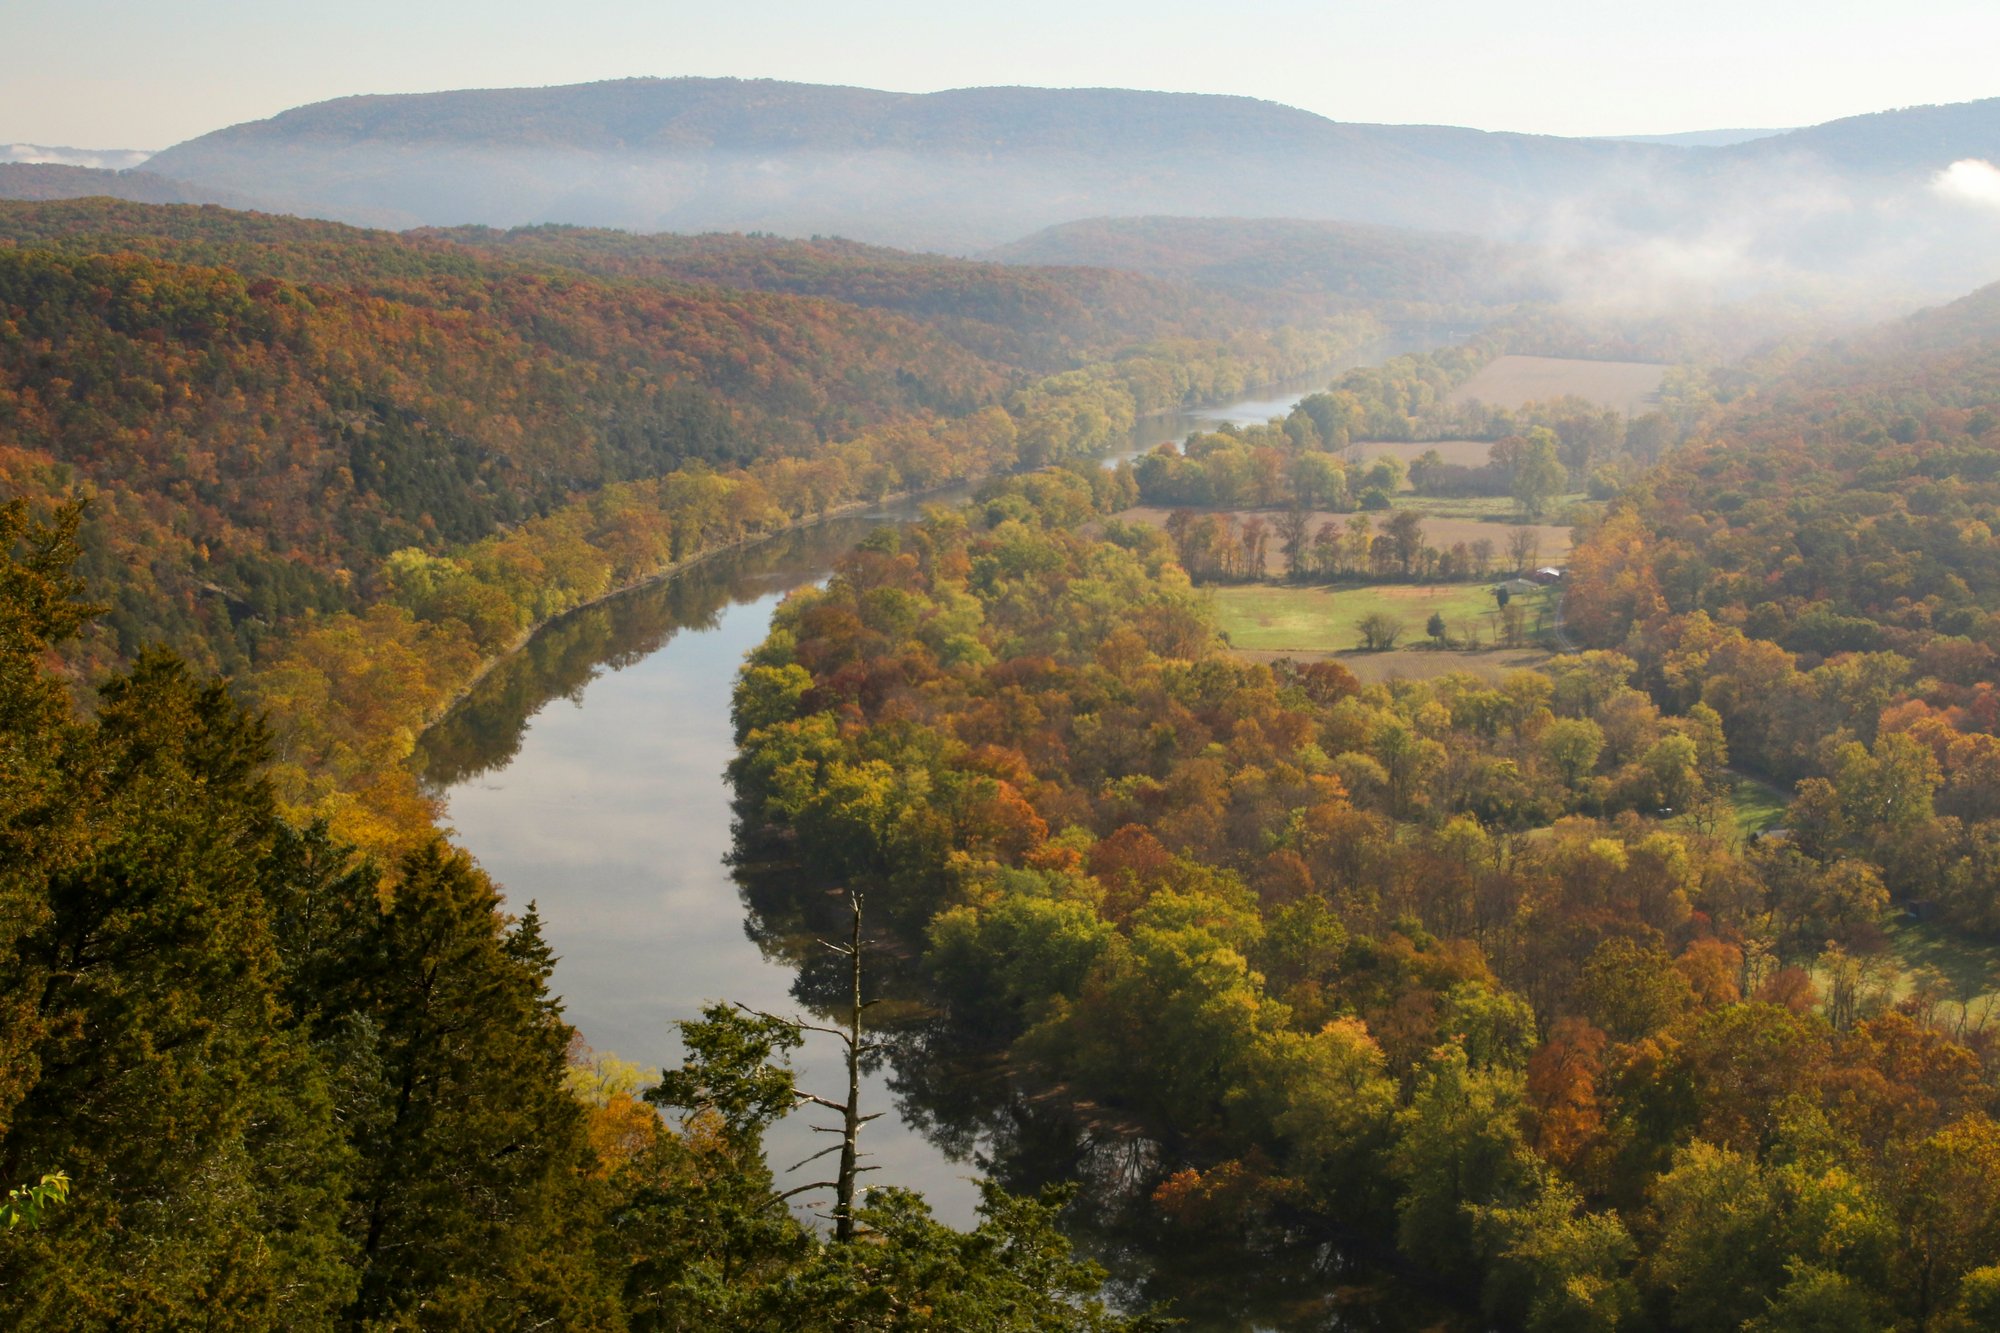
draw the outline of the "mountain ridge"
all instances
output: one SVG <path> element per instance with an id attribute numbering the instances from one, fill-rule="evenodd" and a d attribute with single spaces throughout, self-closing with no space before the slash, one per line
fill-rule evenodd
<path id="1" fill-rule="evenodd" d="M 1967 209 L 1931 188 L 1936 175 L 1963 158 L 2000 159 L 2000 99 L 1871 113 L 1723 146 L 1690 146 L 1416 125 L 1350 124 L 1259 98 L 1119 89 L 970 88 L 910 94 L 772 80 L 651 78 L 552 87 L 359 96 L 318 103 L 201 136 L 157 153 L 146 169 L 256 207 L 388 228 L 565 224 L 643 232 L 770 232 L 798 238 L 833 235 L 901 249 L 973 255 L 1085 218 L 1166 216 L 1292 219 L 1467 233 L 1489 241 L 1631 255 L 1643 288 L 1695 285 L 1739 296 L 1796 279 L 1886 285 L 1934 297 L 2000 276 L 1981 257 L 2000 252 L 2000 210 Z"/>
<path id="2" fill-rule="evenodd" d="M 1435 126 L 1363 127 L 1253 98 L 1111 89 L 984 88 L 913 94 L 757 80 L 654 79 L 533 88 L 341 98 L 211 133 L 164 150 L 147 165 L 160 173 L 244 193 L 276 205 L 372 225 L 519 225 L 550 221 L 645 230 L 775 230 L 795 234 L 835 233 L 896 247 L 968 251 L 1006 242 L 1053 223 L 1115 212 L 1293 213 L 1424 227 L 1462 227 L 1551 191 L 1579 187 L 1600 167 L 1648 168 L 1677 150 Z"/>

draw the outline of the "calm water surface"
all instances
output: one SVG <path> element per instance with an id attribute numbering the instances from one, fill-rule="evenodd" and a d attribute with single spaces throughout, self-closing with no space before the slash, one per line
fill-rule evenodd
<path id="1" fill-rule="evenodd" d="M 679 1063 L 675 1022 L 722 998 L 781 1013 L 803 1013 L 800 959 L 810 957 L 811 941 L 783 935 L 752 911 L 724 859 L 731 846 L 730 791 L 723 772 L 734 750 L 728 708 L 736 671 L 788 590 L 825 579 L 835 559 L 873 526 L 916 517 L 912 505 L 825 524 L 724 556 L 556 621 L 488 676 L 470 698 L 425 737 L 419 756 L 428 782 L 444 796 L 455 835 L 503 885 L 512 904 L 537 903 L 559 962 L 552 982 L 585 1040 L 650 1070 Z M 995 1119 L 982 1120 L 936 1061 L 915 1055 L 868 1076 L 865 1108 L 887 1112 L 863 1136 L 880 1180 L 919 1189 L 943 1220 L 962 1227 L 974 1221 L 975 1175 L 995 1172 L 1013 1186 L 1068 1172 L 1031 1161 L 1019 1143 L 995 1144 Z M 1403 1327 L 1395 1310 L 1334 1300 L 1356 1283 L 1337 1253 L 1324 1246 L 1287 1247 L 1259 1298 L 1246 1295 L 1243 1261 L 1220 1260 L 1223 1295 L 1206 1315 L 1202 1295 L 1175 1290 L 1193 1327 L 1294 1330 Z M 1305 382 L 1218 407 L 1143 423 L 1119 458 L 1224 422 L 1253 423 L 1278 415 L 1329 378 L 1324 372 Z M 1215 1256 L 1163 1257 L 1095 1236 L 1091 1246 L 1139 1288 L 1153 1266 L 1196 1273 Z M 787 1186 L 814 1178 L 783 1169 L 828 1142 L 799 1114 L 771 1134 L 770 1159 Z M 814 1038 L 794 1061 L 802 1087 L 831 1094 L 844 1090 L 837 1047 Z"/>

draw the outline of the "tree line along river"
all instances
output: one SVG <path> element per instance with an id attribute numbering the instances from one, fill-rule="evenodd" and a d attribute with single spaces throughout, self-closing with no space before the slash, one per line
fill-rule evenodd
<path id="1" fill-rule="evenodd" d="M 824 522 L 707 559 L 673 576 L 578 611 L 547 626 L 424 737 L 418 755 L 427 783 L 444 797 L 454 835 L 504 887 L 516 910 L 536 901 L 559 962 L 552 980 L 569 1020 L 592 1046 L 654 1072 L 681 1059 L 674 1022 L 721 998 L 777 1013 L 801 1013 L 802 968 L 815 944 L 758 910 L 725 861 L 731 846 L 731 791 L 723 772 L 734 751 L 729 707 L 736 672 L 789 590 L 825 579 L 836 559 L 873 527 L 918 517 L 915 503 Z M 1435 1327 L 1437 1319 L 1375 1275 L 1356 1273 L 1336 1246 L 1321 1240 L 1283 1245 L 1260 1258 L 1265 1277 L 1254 1283 L 1238 1246 L 1165 1255 L 1107 1232 L 1078 1236 L 1140 1299 L 1169 1294 L 1190 1326 L 1285 1330 Z M 905 1042 L 864 1080 L 866 1110 L 885 1112 L 863 1135 L 876 1181 L 920 1190 L 943 1221 L 972 1224 L 980 1174 L 1032 1179 L 1069 1173 L 1076 1163 L 997 1162 L 1022 1145 L 1000 1145 L 966 1105 L 979 1096 L 938 1086 L 972 1076 L 925 1059 L 921 1039 Z M 1344 366 L 1217 407 L 1143 421 L 1107 464 L 1228 421 L 1246 425 L 1280 415 Z M 784 1170 L 820 1147 L 803 1112 L 780 1123 L 768 1137 L 768 1155 L 783 1188 L 813 1176 Z M 844 1090 L 839 1053 L 832 1042 L 809 1041 L 793 1062 L 803 1089 Z M 1407 347 L 1402 342 L 1373 345 L 1349 364 L 1384 358 Z"/>

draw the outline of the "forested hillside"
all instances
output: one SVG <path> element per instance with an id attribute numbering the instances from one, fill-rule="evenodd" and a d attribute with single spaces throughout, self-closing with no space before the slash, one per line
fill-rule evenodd
<path id="1" fill-rule="evenodd" d="M 58 200 L 97 197 L 110 197 L 149 203 L 242 203 L 239 197 L 227 191 L 198 186 L 141 170 L 116 170 L 39 162 L 0 162 L 0 199 L 25 200 Z"/>
<path id="2" fill-rule="evenodd" d="M 1065 369 L 1152 337 L 1230 331 L 1223 318 L 1195 314 L 1189 295 L 1105 274 L 1089 297 L 1134 288 L 1138 300 L 1090 305 L 1038 273 L 876 255 L 837 265 L 826 295 L 775 294 L 656 269 L 635 277 L 589 278 L 559 264 L 497 262 L 464 245 L 256 215 L 89 204 L 0 208 L 0 308 L 0 423 L 13 487 L 83 484 L 101 497 L 86 532 L 87 566 L 115 607 L 106 624 L 127 656 L 145 639 L 168 636 L 222 666 L 242 666 L 269 626 L 304 611 L 355 606 L 388 553 L 472 542 L 613 483 L 655 477 L 691 464 L 725 468 L 770 455 L 814 463 L 820 446 L 894 423 L 960 418 L 997 404 L 1033 372 Z M 991 321 L 946 312 L 974 284 L 1000 309 Z M 860 495 L 934 483 L 913 468 Z"/>
<path id="3" fill-rule="evenodd" d="M 1457 313 L 1479 306 L 1550 298 L 1551 286 L 1539 267 L 1546 261 L 1529 247 L 1503 245 L 1472 236 L 1323 221 L 1188 217 L 1115 217 L 1060 224 L 990 251 L 987 257 L 1011 263 L 1100 266 L 1182 280 L 1264 302 L 1309 309 L 1330 302 L 1369 306 L 1387 302 Z"/>
<path id="4" fill-rule="evenodd" d="M 248 661 L 257 624 L 354 603 L 344 590 L 397 548 L 471 542 L 611 483 L 661 475 L 687 463 L 730 466 L 770 452 L 800 454 L 894 420 L 966 414 L 1000 400 L 1011 373 L 911 323 L 834 303 L 720 291 L 608 285 L 412 252 L 405 274 L 383 272 L 407 256 L 393 243 L 349 249 L 335 227 L 287 233 L 265 264 L 215 267 L 67 242 L 60 252 L 20 244 L 0 252 L 0 415 L 13 487 L 26 488 L 58 466 L 104 497 L 90 530 L 91 569 L 118 603 L 110 623 L 126 656 L 149 638 L 206 636 L 224 666 Z"/>
<path id="5" fill-rule="evenodd" d="M 417 734 L 494 657 L 551 616 L 722 546 L 849 505 L 1099 450 L 1119 439 L 1135 418 L 1322 365 L 1371 334 L 1365 316 L 1288 329 L 1155 281 L 1100 273 L 1077 295 L 1044 271 L 739 239 L 698 244 L 703 261 L 679 270 L 652 258 L 674 244 L 564 232 L 464 243 L 264 215 L 98 201 L 0 205 L 0 488 L 41 502 L 86 498 L 80 570 L 107 609 L 63 649 L 81 680 L 165 641 L 203 667 L 237 673 L 240 690 L 283 719 L 277 783 L 290 811 L 328 813 L 345 835 L 379 850 L 407 850 L 429 825 L 404 762 Z M 810 294 L 718 282 L 773 271 L 795 274 Z M 974 291 L 979 309 L 961 317 L 953 301 Z"/>
<path id="6" fill-rule="evenodd" d="M 1102 498 L 1076 478 L 1042 473 L 908 533 L 865 542 L 826 587 L 793 595 L 743 674 L 737 697 L 740 859 L 769 873 L 757 899 L 809 906 L 829 883 L 864 892 L 923 962 L 957 1025 L 923 1047 L 1004 1054 L 1011 1079 L 990 1094 L 994 1133 L 1116 1158 L 1121 1202 L 1169 1235 L 1299 1236 L 1402 1261 L 1477 1300 L 1503 1328 L 1972 1329 L 2000 1319 L 2000 1140 L 1991 1033 L 1927 981 L 1900 993 L 1835 945 L 1880 909 L 1867 867 L 1738 843 L 1730 816 L 1731 700 L 1651 699 L 1639 664 L 1618 652 L 1585 652 L 1493 682 L 1461 674 L 1363 687 L 1336 663 L 1252 665 L 1225 656 L 1163 533 L 1106 522 L 1101 541 L 1075 531 Z"/>
<path id="7" fill-rule="evenodd" d="M 607 276 L 704 284 L 816 297 L 902 314 L 938 328 L 959 343 L 1006 363 L 1053 370 L 1127 341 L 1140 329 L 1150 336 L 1217 336 L 1235 327 L 1325 316 L 1327 304 L 1304 310 L 1266 300 L 1234 300 L 1181 283 L 1146 279 L 1137 265 L 1051 258 L 1063 271 L 968 262 L 826 238 L 802 241 L 762 235 L 644 235 L 579 227 L 543 226 L 513 229 L 461 228 L 430 232 L 472 249 L 531 262 L 547 262 Z"/>
<path id="8" fill-rule="evenodd" d="M 1989 848 L 2000 834 L 1991 760 L 2000 710 L 1994 667 L 2000 644 L 2000 561 L 1992 535 L 2000 516 L 2000 289 L 1989 288 L 1950 306 L 1802 359 L 1725 410 L 1698 443 L 1678 452 L 1576 552 L 1568 624 L 1581 639 L 1630 651 L 1661 701 L 1705 700 L 1723 715 L 1737 760 L 1797 791 L 1788 823 L 1794 853 L 1817 866 L 1853 866 L 1880 878 L 1895 900 L 1987 937 L 2000 935 L 2000 884 Z"/>

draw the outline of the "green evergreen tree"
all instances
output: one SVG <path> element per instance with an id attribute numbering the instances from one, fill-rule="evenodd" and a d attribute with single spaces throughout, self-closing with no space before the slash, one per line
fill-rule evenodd
<path id="1" fill-rule="evenodd" d="M 33 1005 L 24 1087 L 0 1146 L 9 1177 L 37 1167 L 64 1169 L 77 1185 L 73 1203 L 0 1257 L 0 1311 L 10 1323 L 72 1328 L 164 1328 L 219 1321 L 238 1328 L 312 1326 L 348 1298 L 352 1278 L 338 1212 L 348 1161 L 332 1117 L 326 1076 L 278 1002 L 280 966 L 263 903 L 262 858 L 280 825 L 257 768 L 264 755 L 263 731 L 217 684 L 200 682 L 172 655 L 149 651 L 129 674 L 106 684 L 94 723 L 57 723 L 55 805 L 81 815 L 81 825 L 42 847 L 37 921 L 7 952 L 0 992 Z M 16 731 L 11 743 L 31 750 L 36 742 Z"/>
<path id="2" fill-rule="evenodd" d="M 462 854 L 438 842 L 404 859 L 392 893 L 373 892 L 366 877 L 336 876 L 323 903 L 292 902 L 282 918 L 304 934 L 297 962 L 305 991 L 316 999 L 315 1035 L 348 1069 L 346 1119 L 359 1159 L 348 1222 L 359 1248 L 359 1295 L 349 1317 L 359 1324 L 416 1322 L 425 1327 L 613 1326 L 615 1302 L 598 1270 L 591 1236 L 602 1201 L 590 1178 L 584 1107 L 563 1086 L 570 1032 L 545 986 L 553 964 L 533 912 L 508 927 L 492 883 Z"/>

